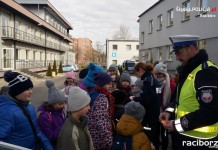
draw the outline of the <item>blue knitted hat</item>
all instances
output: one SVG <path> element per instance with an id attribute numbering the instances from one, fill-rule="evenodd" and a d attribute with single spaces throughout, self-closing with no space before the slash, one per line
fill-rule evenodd
<path id="1" fill-rule="evenodd" d="M 102 68 L 99 66 L 98 66 L 91 62 L 88 66 L 88 73 L 84 79 L 83 82 L 83 84 L 87 86 L 87 87 L 91 87 L 92 88 L 96 86 L 96 84 L 94 80 L 94 74 L 97 73 L 104 72 L 103 68 Z"/>

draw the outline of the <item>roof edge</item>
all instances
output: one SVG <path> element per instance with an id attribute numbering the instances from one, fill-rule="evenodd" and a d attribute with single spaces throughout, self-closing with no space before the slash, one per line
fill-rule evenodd
<path id="1" fill-rule="evenodd" d="M 72 30 L 73 28 L 73 27 L 61 14 L 51 3 L 47 0 L 47 4 L 51 9 L 55 11 L 55 13 L 57 13 L 68 25 Z"/>
<path id="2" fill-rule="evenodd" d="M 141 14 L 137 17 L 140 17 L 155 7 L 160 3 L 165 0 L 160 0 L 158 1 L 146 10 Z"/>

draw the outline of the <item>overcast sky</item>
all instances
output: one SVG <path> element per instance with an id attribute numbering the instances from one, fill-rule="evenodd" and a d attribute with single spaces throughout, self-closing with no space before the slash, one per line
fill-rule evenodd
<path id="1" fill-rule="evenodd" d="M 78 38 L 88 38 L 92 40 L 94 45 L 97 41 L 105 43 L 106 39 L 110 39 L 116 31 L 118 31 L 121 24 L 127 26 L 133 38 L 138 38 L 139 30 L 139 24 L 137 23 L 138 17 L 143 12 L 159 0 L 49 0 L 52 5 L 68 20 L 73 27 L 73 29 L 70 33 L 73 37 Z"/>

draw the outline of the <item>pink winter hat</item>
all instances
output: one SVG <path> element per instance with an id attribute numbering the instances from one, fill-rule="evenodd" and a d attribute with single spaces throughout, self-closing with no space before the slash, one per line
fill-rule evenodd
<path id="1" fill-rule="evenodd" d="M 77 74 L 75 72 L 71 71 L 72 72 L 67 72 L 66 74 L 66 78 L 69 78 L 76 79 Z"/>

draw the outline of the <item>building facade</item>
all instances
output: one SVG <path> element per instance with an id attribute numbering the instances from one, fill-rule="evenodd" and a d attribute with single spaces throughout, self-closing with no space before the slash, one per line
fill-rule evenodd
<path id="1" fill-rule="evenodd" d="M 151 62 L 160 61 L 167 62 L 168 70 L 175 70 L 179 62 L 175 60 L 175 56 L 170 53 L 172 50 L 172 46 L 168 36 L 180 34 L 189 34 L 201 36 L 198 44 L 199 48 L 204 48 L 208 51 L 209 56 L 214 62 L 218 64 L 218 53 L 217 48 L 218 44 L 218 30 L 216 29 L 218 24 L 218 13 L 215 8 L 218 8 L 218 4 L 216 1 L 206 0 L 186 0 L 174 1 L 164 0 L 160 0 L 140 15 L 138 20 L 139 24 L 139 31 L 140 35 L 139 39 L 139 61 L 146 62 Z"/>
<path id="2" fill-rule="evenodd" d="M 107 64 L 107 68 L 112 64 L 122 65 L 122 63 L 126 60 L 132 60 L 138 62 L 139 48 L 139 41 L 137 40 L 106 40 L 106 50 Z"/>
<path id="3" fill-rule="evenodd" d="M 90 39 L 86 38 L 73 38 L 73 49 L 75 49 L 76 53 L 76 63 L 80 65 L 86 65 L 90 63 L 90 62 L 94 60 L 94 50 L 92 46 L 92 41 Z"/>
<path id="4" fill-rule="evenodd" d="M 69 30 L 73 29 L 67 20 L 53 7 L 49 1 L 45 0 L 0 0 L 0 25 L 0 33 L 1 37 L 0 42 L 0 70 L 19 69 L 24 68 L 45 67 L 50 63 L 52 64 L 55 59 L 58 65 L 61 60 L 64 65 L 68 61 L 66 53 L 70 53 L 72 51 L 69 44 L 72 40 L 69 34 Z"/>

